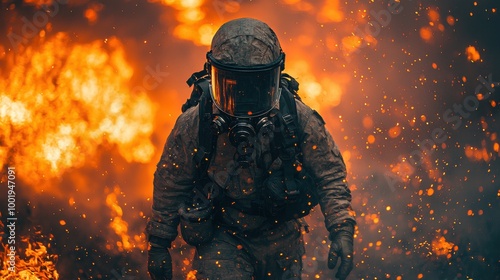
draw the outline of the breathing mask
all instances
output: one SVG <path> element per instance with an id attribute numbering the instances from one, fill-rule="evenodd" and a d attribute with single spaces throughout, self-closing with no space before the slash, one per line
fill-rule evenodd
<path id="1" fill-rule="evenodd" d="M 270 116 L 271 114 L 267 114 L 263 116 L 251 118 L 236 118 L 223 113 L 214 116 L 211 127 L 215 134 L 219 135 L 224 133 L 228 133 L 228 136 L 231 143 L 237 149 L 237 153 L 235 155 L 237 162 L 243 167 L 248 167 L 252 161 L 252 157 L 254 150 L 255 142 L 259 139 L 264 139 L 261 137 L 267 137 L 271 141 L 274 135 L 275 126 Z"/>
<path id="2" fill-rule="evenodd" d="M 244 165 L 248 163 L 253 152 L 256 139 L 262 136 L 271 136 L 275 126 L 272 121 L 272 111 L 279 103 L 281 92 L 280 85 L 281 73 L 285 67 L 285 55 L 281 48 L 275 32 L 266 24 L 258 20 L 247 18 L 241 18 L 224 24 L 215 34 L 211 45 L 211 49 L 206 56 L 207 61 L 205 70 L 210 76 L 211 83 L 210 92 L 213 102 L 220 112 L 213 120 L 212 126 L 216 134 L 228 132 L 231 144 L 237 148 L 238 162 Z"/>

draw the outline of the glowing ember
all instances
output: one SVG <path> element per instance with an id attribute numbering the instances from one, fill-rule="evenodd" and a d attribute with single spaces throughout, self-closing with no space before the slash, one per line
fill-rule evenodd
<path id="1" fill-rule="evenodd" d="M 307 104 L 313 108 L 321 111 L 322 108 L 327 110 L 327 107 L 334 107 L 340 104 L 342 96 L 342 90 L 341 85 L 337 83 L 334 79 L 326 78 L 320 81 L 313 75 L 310 63 L 304 60 L 297 60 L 289 63 L 287 66 L 287 70 L 292 76 L 299 77 L 300 89 L 301 97 Z M 346 77 L 343 77 L 345 82 Z"/>
<path id="2" fill-rule="evenodd" d="M 453 250 L 457 251 L 459 247 L 455 246 L 452 242 L 447 242 L 444 236 L 440 236 L 442 237 L 438 237 L 432 241 L 431 246 L 432 244 L 432 252 L 437 256 L 446 256 L 447 258 L 451 258 L 451 253 Z"/>
<path id="3" fill-rule="evenodd" d="M 186 280 L 196 280 L 196 276 L 197 272 L 196 270 L 193 270 L 189 271 L 187 275 Z"/>
<path id="4" fill-rule="evenodd" d="M 478 61 L 480 59 L 480 55 L 479 53 L 474 46 L 468 46 L 465 51 L 467 56 L 467 60 L 471 61 L 472 62 Z"/>
<path id="5" fill-rule="evenodd" d="M 427 27 L 422 27 L 420 30 L 420 34 L 421 38 L 425 41 L 430 41 L 432 39 L 433 35 L 431 28 L 426 26 Z"/>

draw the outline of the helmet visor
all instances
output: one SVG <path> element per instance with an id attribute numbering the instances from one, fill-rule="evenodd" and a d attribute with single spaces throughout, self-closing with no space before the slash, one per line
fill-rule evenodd
<path id="1" fill-rule="evenodd" d="M 247 118 L 259 116 L 268 112 L 277 105 L 280 95 L 279 85 L 281 68 L 283 57 L 281 56 L 279 60 L 269 65 L 263 66 L 241 67 L 237 67 L 222 65 L 209 58 L 209 62 L 211 63 L 211 83 L 212 81 L 211 94 L 215 105 L 223 112 L 231 116 L 243 118 Z"/>

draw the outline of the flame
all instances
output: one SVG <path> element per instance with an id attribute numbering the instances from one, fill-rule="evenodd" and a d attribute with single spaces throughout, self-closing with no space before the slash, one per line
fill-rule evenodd
<path id="1" fill-rule="evenodd" d="M 422 164 L 412 164 L 419 159 L 410 156 L 390 162 L 390 158 L 420 149 L 409 143 L 413 136 L 420 139 L 430 135 L 428 129 L 436 126 L 435 115 L 416 98 L 403 99 L 390 106 L 379 97 L 386 92 L 384 78 L 395 81 L 391 87 L 395 93 L 406 88 L 399 80 L 401 72 L 417 72 L 417 60 L 437 71 L 416 78 L 420 83 L 418 92 L 424 92 L 424 84 L 432 81 L 441 83 L 440 70 L 446 67 L 439 61 L 431 61 L 415 49 L 428 43 L 436 51 L 447 51 L 440 42 L 451 35 L 460 35 L 452 26 L 459 21 L 444 10 L 402 2 L 405 14 L 412 17 L 414 24 L 404 30 L 417 30 L 417 40 L 407 41 L 411 47 L 401 47 L 401 38 L 412 39 L 405 33 L 400 35 L 398 23 L 404 15 L 394 15 L 390 27 L 381 29 L 380 35 L 371 36 L 366 31 L 374 17 L 371 11 L 382 7 L 375 1 L 348 4 L 337 0 L 327 0 L 317 3 L 311 0 L 288 0 L 253 3 L 236 0 L 149 0 L 150 4 L 166 10 L 161 16 L 162 25 L 151 16 L 155 28 L 168 31 L 173 38 L 162 38 L 162 45 L 172 44 L 173 48 L 191 45 L 180 41 L 185 40 L 201 48 L 188 47 L 194 51 L 206 47 L 220 24 L 234 17 L 256 14 L 275 27 L 287 54 L 287 72 L 298 78 L 301 85 L 300 94 L 305 102 L 321 112 L 344 154 L 353 185 L 355 205 L 365 212 L 358 221 L 367 231 L 356 232 L 356 243 L 366 243 L 366 250 L 381 250 L 380 254 L 359 254 L 359 274 L 368 273 L 374 265 L 375 256 L 389 259 L 389 254 L 404 256 L 419 269 L 418 247 L 396 245 L 388 238 L 380 238 L 388 228 L 394 241 L 407 231 L 395 229 L 408 227 L 410 244 L 420 242 L 421 236 L 432 224 L 425 225 L 426 213 L 436 215 L 441 211 L 435 202 L 449 199 L 441 188 L 452 183 L 453 175 L 445 174 L 440 153 L 421 159 Z M 128 81 L 135 74 L 121 53 L 123 66 L 109 58 L 115 53 L 121 52 L 121 46 L 111 46 L 112 39 L 94 44 L 61 43 L 61 55 L 33 47 L 27 49 L 23 68 L 17 72 L 30 74 L 26 78 L 7 69 L 0 81 L 0 159 L 2 164 L 22 156 L 15 164 L 22 164 L 22 173 L 34 173 L 39 183 L 44 178 L 55 178 L 69 169 L 81 166 L 93 167 L 91 160 L 99 157 L 99 149 L 114 146 L 121 156 L 131 161 L 146 161 L 148 157 L 130 153 L 136 147 L 136 154 L 147 154 L 152 146 L 137 139 L 151 137 L 150 132 L 137 132 L 137 125 L 124 130 L 117 117 L 122 115 L 128 125 L 132 119 L 128 109 L 113 113 L 113 117 L 88 103 L 97 98 L 107 108 L 116 108 L 101 100 L 99 92 L 106 92 L 111 100 L 120 100 L 124 106 L 133 106 L 142 94 L 126 90 Z M 126 252 L 138 244 L 142 237 L 133 231 L 141 219 L 127 215 L 127 200 L 118 186 L 99 193 L 105 197 L 96 201 L 106 203 L 105 212 L 112 219 L 104 221 L 104 227 L 112 237 L 109 249 L 119 249 L 123 258 L 130 258 Z M 500 141 L 492 139 L 484 145 L 469 144 L 466 138 L 459 148 L 473 161 L 492 161 L 500 155 Z M 380 167 L 386 168 L 404 186 L 384 195 L 383 200 L 374 199 L 379 191 L 364 173 L 378 172 Z M 180 261 L 173 267 L 181 267 L 182 277 L 177 274 L 175 278 L 196 279 L 196 271 L 191 270 L 188 258 L 194 252 L 178 246 L 172 259 Z M 78 14 L 87 25 L 103 24 L 110 11 L 106 13 L 88 3 Z M 316 253 L 310 248 L 328 248 L 322 232 L 318 231 L 309 236 L 308 254 Z M 0 45 L 0 65 L 15 65 L 19 59 Z M 441 245 L 450 254 L 449 245 L 443 245 L 439 237 L 434 241 L 426 236 L 423 251 L 430 252 Z M 63 200 L 65 209 L 94 205 L 72 196 Z M 38 75 L 31 65 L 35 53 L 49 60 Z M 50 23 L 38 35 L 56 49 Z M 73 52 L 76 47 L 87 50 L 76 67 L 67 65 L 70 60 L 75 65 Z M 430 272 L 410 270 L 405 277 L 432 278 Z M 319 266 L 314 272 L 304 271 L 309 278 L 323 278 L 323 270 Z M 467 206 L 461 215 L 482 215 L 482 210 Z M 72 68 L 78 85 L 71 86 L 72 77 L 62 75 L 64 68 Z M 399 66 L 400 53 L 415 60 L 407 66 Z M 57 226 L 70 224 L 71 216 L 50 221 Z M 481 59 L 476 45 L 468 54 L 470 60 Z M 403 279 L 402 275 L 381 271 L 385 278 Z M 92 213 L 75 212 L 74 217 L 91 218 Z M 36 102 L 37 98 L 52 108 L 42 110 Z M 39 5 L 55 0 L 24 0 Z M 77 174 L 74 182 L 82 185 L 84 174 Z M 322 223 L 313 219 L 312 228 L 322 229 Z M 118 77 L 111 77 L 101 69 L 112 69 Z M 104 77 L 105 83 L 101 83 L 87 72 L 95 72 L 95 77 Z M 356 60 L 343 64 L 342 54 Z M 73 102 L 71 107 L 60 100 L 68 97 Z M 373 65 L 387 69 L 386 75 L 380 73 Z M 20 84 L 6 90 L 7 81 Z M 144 41 L 154 39 L 157 35 L 145 34 Z M 381 147 L 392 152 L 377 156 Z M 334 110 L 322 110 L 325 106 L 340 105 Z M 150 103 L 146 97 L 143 108 L 148 112 Z M 184 58 L 181 68 L 194 60 Z M 466 203 L 452 197 L 449 203 Z M 445 24 L 449 33 L 440 36 Z M 115 90 L 106 90 L 113 80 Z M 453 151 L 455 144 L 447 142 L 449 149 Z M 277 7 L 282 9 L 279 15 L 273 13 Z M 153 122 L 145 116 L 146 126 Z M 31 169 L 23 167 L 32 160 Z M 177 95 L 176 88 L 167 94 Z M 380 48 L 376 47 L 377 39 L 382 43 Z M 84 88 L 78 96 L 76 88 Z M 406 204 L 412 211 L 402 210 Z M 490 99 L 492 108 L 498 105 Z M 495 168 L 487 171 L 495 175 Z M 418 197 L 411 188 L 418 189 Z M 425 206 L 435 208 L 427 212 Z M 141 175 L 134 176 L 142 182 Z M 120 132 L 128 130 L 131 135 Z M 96 271 L 91 267 L 87 273 Z"/>
<path id="2" fill-rule="evenodd" d="M 10 249 L 8 244 L 2 245 L 3 249 L 3 253 L 0 256 L 0 279 L 11 280 L 36 280 L 40 279 L 47 280 L 55 280 L 59 279 L 59 275 L 54 264 L 57 262 L 58 256 L 53 254 L 49 254 L 47 250 L 48 245 L 50 248 L 50 243 L 46 246 L 40 241 L 32 242 L 29 238 L 23 237 L 20 242 L 27 244 L 27 248 L 23 251 L 20 249 L 21 245 L 16 246 L 15 264 L 16 268 L 15 272 L 8 271 L 9 265 L 8 261 L 9 259 L 8 253 Z M 2 238 L 4 225 L 0 219 L 0 243 L 2 243 Z M 20 255 L 26 256 L 21 259 Z M 36 232 L 37 234 L 41 234 L 40 232 Z"/>
<path id="3" fill-rule="evenodd" d="M 172 34 L 179 39 L 191 41 L 197 45 L 202 45 L 206 46 L 210 45 L 213 36 L 218 28 L 223 23 L 221 23 L 216 26 L 206 20 L 206 15 L 201 6 L 205 3 L 201 0 L 148 0 L 152 3 L 159 3 L 166 6 L 172 7 L 176 12 L 176 25 Z M 214 7 L 219 15 L 226 12 L 235 12 L 239 10 L 239 4 L 235 1 L 217 1 L 213 3 Z M 237 4 L 231 4 L 228 2 L 234 2 Z"/>
<path id="4" fill-rule="evenodd" d="M 389 166 L 391 167 L 391 173 L 399 177 L 403 182 L 407 182 L 410 180 L 410 176 L 415 172 L 415 168 L 409 163 L 405 161 L 401 161 L 403 162 L 398 162 L 397 164 Z"/>
<path id="5" fill-rule="evenodd" d="M 137 247 L 142 250 L 146 249 L 145 235 L 136 235 L 132 238 L 128 232 L 128 224 L 123 218 L 123 212 L 122 208 L 118 203 L 118 195 L 123 194 L 118 186 L 115 186 L 112 192 L 109 193 L 106 198 L 106 204 L 110 209 L 112 213 L 112 219 L 109 225 L 109 227 L 113 230 L 115 234 L 119 236 L 121 240 L 116 242 L 116 246 L 120 252 L 129 251 Z"/>
<path id="6" fill-rule="evenodd" d="M 362 40 L 363 39 L 355 35 L 350 35 L 352 36 L 347 36 L 343 38 L 342 39 L 342 48 L 344 52 L 345 53 L 343 54 L 347 56 L 356 51 L 361 47 Z"/>
<path id="7" fill-rule="evenodd" d="M 300 84 L 300 93 L 305 103 L 311 107 L 319 110 L 326 107 L 324 106 L 333 107 L 338 106 L 342 99 L 342 93 L 343 93 L 341 85 L 337 83 L 337 81 L 332 78 L 327 77 L 320 80 L 319 81 L 313 73 L 312 68 L 308 62 L 304 60 L 297 60 L 289 63 L 288 70 L 293 76 L 300 77 L 298 80 Z"/>
<path id="8" fill-rule="evenodd" d="M 388 134 L 390 138 L 394 138 L 398 137 L 401 134 L 402 130 L 398 123 L 396 126 L 390 128 L 388 132 Z"/>
<path id="9" fill-rule="evenodd" d="M 341 4 L 339 0 L 326 0 L 317 17 L 319 22 L 340 22 L 344 20 L 344 14 L 340 8 L 340 4 Z"/>
<path id="10" fill-rule="evenodd" d="M 432 29 L 430 27 L 426 26 L 420 29 L 420 37 L 425 41 L 430 41 L 433 37 Z"/>
<path id="11" fill-rule="evenodd" d="M 50 5 L 56 0 L 23 0 L 23 1 L 25 4 L 34 5 L 37 7 L 41 7 L 45 5 Z"/>
<path id="12" fill-rule="evenodd" d="M 0 80 L 0 125 L 2 132 L 0 139 L 0 165 L 4 166 L 8 162 L 23 170 L 24 178 L 30 185 L 40 184 L 43 179 L 56 178 L 72 167 L 80 167 L 97 152 L 99 146 L 116 146 L 120 154 L 129 162 L 149 162 L 154 152 L 154 147 L 149 139 L 152 133 L 155 107 L 144 92 L 130 92 L 128 83 L 133 73 L 133 69 L 125 59 L 125 52 L 122 45 L 118 39 L 112 38 L 106 41 L 95 41 L 89 44 L 71 44 L 68 34 L 59 33 L 39 47 L 29 46 L 24 52 L 14 57 L 9 76 Z"/>

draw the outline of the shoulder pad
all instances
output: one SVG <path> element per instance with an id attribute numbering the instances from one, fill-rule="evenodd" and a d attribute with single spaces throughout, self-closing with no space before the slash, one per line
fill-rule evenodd
<path id="1" fill-rule="evenodd" d="M 324 126 L 326 123 L 319 113 L 315 110 L 313 110 L 313 115 L 317 117 Z"/>

